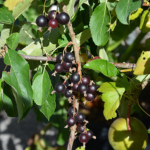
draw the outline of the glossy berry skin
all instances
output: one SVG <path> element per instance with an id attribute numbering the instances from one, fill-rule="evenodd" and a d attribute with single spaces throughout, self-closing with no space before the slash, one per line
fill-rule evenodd
<path id="1" fill-rule="evenodd" d="M 89 93 L 88 92 L 86 98 L 85 96 L 86 100 L 91 101 L 92 101 L 96 98 L 95 97 L 93 94 Z"/>
<path id="2" fill-rule="evenodd" d="M 82 123 L 85 119 L 85 115 L 82 113 L 78 113 L 76 116 L 76 118 L 77 122 Z"/>
<path id="3" fill-rule="evenodd" d="M 84 125 L 80 124 L 77 126 L 77 130 L 79 133 L 83 133 L 84 131 Z"/>
<path id="4" fill-rule="evenodd" d="M 41 27 L 45 27 L 48 23 L 48 19 L 43 15 L 41 15 L 37 17 L 36 22 L 37 26 Z"/>
<path id="5" fill-rule="evenodd" d="M 88 89 L 87 85 L 86 85 L 82 83 L 80 83 L 78 87 L 78 90 L 82 95 L 85 91 L 86 93 Z"/>
<path id="6" fill-rule="evenodd" d="M 58 23 L 56 19 L 51 19 L 53 20 L 50 20 L 48 24 L 50 26 L 48 27 L 55 28 L 58 26 Z"/>
<path id="7" fill-rule="evenodd" d="M 74 84 L 72 88 L 73 91 L 77 92 L 78 90 L 78 88 L 79 84 L 77 83 L 78 84 Z"/>
<path id="8" fill-rule="evenodd" d="M 53 10 L 49 12 L 48 17 L 49 20 L 55 19 L 57 16 L 59 14 L 55 12 L 57 11 Z M 56 17 L 55 18 L 55 13 L 56 13 Z"/>
<path id="9" fill-rule="evenodd" d="M 54 68 L 54 69 L 57 73 L 61 73 L 63 69 L 63 65 L 59 63 L 57 63 Z"/>
<path id="10" fill-rule="evenodd" d="M 64 25 L 68 24 L 68 23 L 70 19 L 69 15 L 67 13 L 63 12 L 59 13 L 61 14 L 58 14 L 56 20 L 57 18 L 58 23 L 61 23 L 59 24 Z"/>
<path id="11" fill-rule="evenodd" d="M 81 133 L 79 136 L 79 141 L 82 143 L 87 143 L 89 139 L 88 140 L 88 135 L 85 133 Z"/>
<path id="12" fill-rule="evenodd" d="M 62 72 L 66 73 L 70 71 L 68 70 L 63 68 Z"/>
<path id="13" fill-rule="evenodd" d="M 65 90 L 65 85 L 62 83 L 58 83 L 55 87 L 55 91 L 58 93 L 63 93 Z"/>
<path id="14" fill-rule="evenodd" d="M 66 52 L 68 53 L 65 53 L 64 57 L 64 61 L 67 62 L 72 63 L 72 62 L 74 58 L 74 54 L 70 52 Z"/>
<path id="15" fill-rule="evenodd" d="M 73 95 L 74 94 L 69 92 L 70 89 L 66 89 L 64 93 L 65 97 L 67 98 L 71 98 Z"/>
<path id="16" fill-rule="evenodd" d="M 92 93 L 92 94 L 96 92 L 97 90 L 97 86 L 94 84 L 93 84 L 89 86 L 88 89 L 88 93 Z"/>
<path id="17" fill-rule="evenodd" d="M 61 53 L 59 53 L 56 58 L 56 61 L 59 63 L 61 63 L 63 56 L 63 54 Z"/>
<path id="18" fill-rule="evenodd" d="M 70 107 L 68 111 L 68 114 L 71 116 L 73 116 L 73 107 Z M 77 109 L 75 107 L 75 113 L 77 113 Z"/>
<path id="19" fill-rule="evenodd" d="M 67 62 L 63 61 L 63 65 L 64 69 L 68 69 L 72 67 L 72 63 Z"/>
<path id="20" fill-rule="evenodd" d="M 75 84 L 79 82 L 80 80 L 80 75 L 77 73 L 73 73 L 70 78 L 71 82 Z"/>
<path id="21" fill-rule="evenodd" d="M 90 130 L 87 131 L 88 139 L 91 139 L 93 136 L 93 132 Z"/>
<path id="22" fill-rule="evenodd" d="M 67 119 L 66 124 L 67 122 L 67 125 L 71 127 L 72 126 L 76 124 L 76 120 L 75 117 L 69 116 Z"/>
<path id="23" fill-rule="evenodd" d="M 89 76 L 85 75 L 81 77 L 83 78 L 81 80 L 83 84 L 88 85 L 89 85 L 90 81 L 90 80 Z"/>

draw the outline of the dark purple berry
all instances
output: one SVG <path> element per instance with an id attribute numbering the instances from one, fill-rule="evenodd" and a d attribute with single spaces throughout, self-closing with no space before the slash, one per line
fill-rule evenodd
<path id="1" fill-rule="evenodd" d="M 43 15 L 41 15 L 37 17 L 36 22 L 37 26 L 41 27 L 45 27 L 48 23 L 48 19 Z"/>
<path id="2" fill-rule="evenodd" d="M 64 93 L 65 97 L 67 98 L 71 98 L 73 95 L 74 94 L 69 92 L 70 90 L 71 89 L 66 89 Z"/>
<path id="3" fill-rule="evenodd" d="M 68 116 L 66 123 L 67 121 L 67 125 L 71 127 L 72 126 L 76 124 L 76 120 L 75 117 L 70 116 L 69 118 Z"/>
<path id="4" fill-rule="evenodd" d="M 55 66 L 54 70 L 58 73 L 61 73 L 63 69 L 63 65 L 59 63 L 58 62 Z"/>
<path id="5" fill-rule="evenodd" d="M 55 91 L 58 93 L 63 93 L 65 90 L 65 85 L 62 83 L 58 83 L 55 87 Z"/>
<path id="6" fill-rule="evenodd" d="M 66 87 L 68 88 L 71 83 L 71 82 L 70 78 L 68 78 L 65 83 Z"/>
<path id="7" fill-rule="evenodd" d="M 90 130 L 88 130 L 87 133 L 89 139 L 91 139 L 93 136 L 93 132 Z"/>
<path id="8" fill-rule="evenodd" d="M 56 19 L 51 19 L 53 20 L 50 20 L 48 24 L 50 26 L 48 27 L 55 28 L 58 26 L 58 23 Z"/>
<path id="9" fill-rule="evenodd" d="M 82 123 L 85 119 L 85 115 L 82 113 L 78 113 L 76 116 L 76 118 L 77 122 Z"/>
<path id="10" fill-rule="evenodd" d="M 58 23 L 63 24 L 61 25 L 65 25 L 68 24 L 69 20 L 70 20 L 70 18 L 68 14 L 64 12 L 62 12 L 58 14 L 56 20 L 57 18 Z"/>
<path id="11" fill-rule="evenodd" d="M 62 72 L 66 73 L 70 71 L 68 70 L 63 68 Z"/>
<path id="12" fill-rule="evenodd" d="M 94 83 L 92 86 L 91 84 L 88 88 L 88 93 L 95 93 L 97 89 L 97 87 Z"/>
<path id="13" fill-rule="evenodd" d="M 81 80 L 83 84 L 89 85 L 90 81 L 90 80 L 89 76 L 85 75 L 81 77 L 83 78 Z"/>
<path id="14" fill-rule="evenodd" d="M 93 94 L 89 93 L 88 92 L 86 98 L 85 96 L 86 100 L 91 101 L 92 101 L 96 98 L 95 97 Z"/>
<path id="15" fill-rule="evenodd" d="M 87 143 L 88 141 L 88 135 L 85 133 L 81 133 L 79 136 L 79 141 L 82 143 Z"/>
<path id="16" fill-rule="evenodd" d="M 56 61 L 59 63 L 61 63 L 63 56 L 63 54 L 61 53 L 59 53 L 56 58 Z"/>
<path id="17" fill-rule="evenodd" d="M 82 83 L 80 83 L 78 87 L 78 91 L 83 94 L 85 91 L 86 93 L 88 89 L 87 85 L 86 85 Z"/>
<path id="18" fill-rule="evenodd" d="M 70 52 L 66 52 L 68 53 L 65 53 L 64 57 L 64 61 L 67 62 L 73 63 L 72 62 L 74 59 L 74 54 Z"/>
<path id="19" fill-rule="evenodd" d="M 67 62 L 63 61 L 63 65 L 64 69 L 68 69 L 67 70 L 72 67 L 72 63 Z"/>
<path id="20" fill-rule="evenodd" d="M 71 80 L 71 82 L 76 83 L 78 83 L 80 80 L 80 75 L 77 73 L 73 73 L 70 78 Z"/>
<path id="21" fill-rule="evenodd" d="M 58 12 L 57 14 L 55 10 L 51 10 L 53 11 L 50 11 L 48 15 L 48 19 L 51 20 L 56 18 L 58 14 Z M 55 16 L 56 14 L 56 17 Z"/>
<path id="22" fill-rule="evenodd" d="M 71 116 L 73 116 L 73 107 L 70 107 L 68 111 L 68 114 Z M 77 113 L 77 109 L 75 107 L 75 113 Z"/>
<path id="23" fill-rule="evenodd" d="M 78 90 L 78 88 L 79 84 L 77 83 L 78 84 L 74 84 L 72 88 L 73 91 L 77 92 Z"/>
<path id="24" fill-rule="evenodd" d="M 77 126 L 77 130 L 79 133 L 83 133 L 85 128 L 84 129 L 84 125 L 80 124 Z"/>

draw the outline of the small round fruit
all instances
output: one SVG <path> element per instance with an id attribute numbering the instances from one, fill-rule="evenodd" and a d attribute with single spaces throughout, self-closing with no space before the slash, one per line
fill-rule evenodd
<path id="1" fill-rule="evenodd" d="M 63 93 L 65 90 L 65 85 L 62 83 L 58 83 L 55 87 L 55 91 L 58 93 Z"/>
<path id="2" fill-rule="evenodd" d="M 100 59 L 101 59 L 99 56 L 95 56 L 93 59 L 93 60 Z"/>
<path id="3" fill-rule="evenodd" d="M 68 114 L 71 116 L 73 116 L 73 107 L 70 107 L 68 111 Z M 75 113 L 77 113 L 77 109 L 75 107 Z"/>
<path id="4" fill-rule="evenodd" d="M 68 78 L 65 83 L 65 84 L 68 89 L 69 85 L 70 83 L 71 85 L 71 81 L 70 78 Z"/>
<path id="5" fill-rule="evenodd" d="M 65 53 L 64 57 L 64 61 L 67 62 L 72 63 L 72 62 L 74 58 L 74 54 L 70 52 L 66 52 L 68 53 Z"/>
<path id="6" fill-rule="evenodd" d="M 73 82 L 75 84 L 79 82 L 80 80 L 80 75 L 77 73 L 73 73 L 70 78 L 71 82 Z"/>
<path id="7" fill-rule="evenodd" d="M 90 81 L 90 77 L 86 75 L 82 76 L 82 79 L 81 80 L 83 84 L 88 85 L 89 85 Z"/>
<path id="8" fill-rule="evenodd" d="M 80 124 L 77 126 L 77 130 L 79 133 L 83 133 L 85 128 L 84 129 L 84 125 Z"/>
<path id="9" fill-rule="evenodd" d="M 67 62 L 63 61 L 63 65 L 64 69 L 70 69 L 72 67 L 72 63 Z"/>
<path id="10" fill-rule="evenodd" d="M 54 69 L 57 73 L 61 73 L 63 69 L 63 65 L 59 63 L 57 63 L 54 68 Z"/>
<path id="11" fill-rule="evenodd" d="M 37 17 L 36 22 L 37 26 L 41 27 L 45 27 L 48 23 L 48 19 L 43 15 L 41 15 Z"/>
<path id="12" fill-rule="evenodd" d="M 90 130 L 88 130 L 87 133 L 89 139 L 91 139 L 93 136 L 93 132 Z"/>
<path id="13" fill-rule="evenodd" d="M 111 146 L 116 150 L 145 150 L 146 146 L 147 146 L 148 136 L 147 130 L 143 124 L 142 122 L 135 118 L 131 117 L 130 118 L 130 122 L 131 130 L 129 131 L 127 127 L 127 122 L 125 118 L 119 118 L 113 122 L 109 129 L 108 134 L 108 139 Z"/>
<path id="14" fill-rule="evenodd" d="M 71 89 L 66 89 L 64 93 L 65 97 L 68 98 L 72 97 L 73 95 L 74 94 L 69 92 L 70 90 Z"/>
<path id="15" fill-rule="evenodd" d="M 93 84 L 89 86 L 88 89 L 88 93 L 92 93 L 92 94 L 96 92 L 97 90 L 97 86 L 94 84 Z"/>
<path id="16" fill-rule="evenodd" d="M 63 56 L 63 54 L 61 53 L 59 53 L 56 58 L 56 61 L 59 63 L 61 63 Z"/>
<path id="17" fill-rule="evenodd" d="M 78 90 L 82 95 L 85 91 L 86 93 L 88 89 L 87 85 L 86 85 L 82 83 L 80 83 L 78 87 Z"/>
<path id="18" fill-rule="evenodd" d="M 78 113 L 76 116 L 76 118 L 77 122 L 82 123 L 85 119 L 85 115 L 82 113 Z"/>
<path id="19" fill-rule="evenodd" d="M 49 21 L 50 20 L 57 18 L 55 17 L 55 13 L 56 13 L 56 17 L 58 14 L 58 12 L 57 14 L 55 10 L 53 10 L 49 12 L 48 17 Z"/>
<path id="20" fill-rule="evenodd" d="M 81 63 L 85 63 L 88 59 L 88 58 L 87 54 L 83 54 L 85 53 L 79 55 L 80 58 L 80 61 Z"/>
<path id="21" fill-rule="evenodd" d="M 72 88 L 73 91 L 77 92 L 78 90 L 78 88 L 79 84 L 77 83 L 78 84 L 74 84 Z"/>
<path id="22" fill-rule="evenodd" d="M 92 101 L 96 98 L 95 97 L 93 94 L 89 93 L 88 92 L 86 98 L 85 96 L 86 100 L 91 101 Z"/>
<path id="23" fill-rule="evenodd" d="M 58 23 L 56 19 L 51 19 L 53 20 L 50 20 L 48 24 L 50 26 L 48 27 L 55 28 L 58 26 Z"/>
<path id="24" fill-rule="evenodd" d="M 70 116 L 66 119 L 68 120 L 66 121 L 68 126 L 70 126 L 70 127 L 76 124 L 76 121 L 75 117 Z"/>
<path id="25" fill-rule="evenodd" d="M 70 19 L 69 15 L 67 13 L 63 12 L 62 12 L 58 14 L 56 20 L 57 18 L 58 23 L 62 24 L 60 25 L 64 25 L 68 24 L 68 23 Z"/>
<path id="26" fill-rule="evenodd" d="M 88 135 L 85 133 L 81 133 L 79 136 L 79 141 L 82 143 L 87 143 L 89 139 L 88 140 Z"/>

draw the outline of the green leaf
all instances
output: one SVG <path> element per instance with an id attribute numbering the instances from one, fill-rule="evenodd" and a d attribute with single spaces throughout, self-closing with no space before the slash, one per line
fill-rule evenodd
<path id="1" fill-rule="evenodd" d="M 14 33 L 10 35 L 6 40 L 7 44 L 10 49 L 15 50 L 17 48 L 20 38 L 20 34 L 18 33 Z"/>
<path id="2" fill-rule="evenodd" d="M 107 120 L 114 118 L 117 116 L 116 111 L 120 104 L 121 99 L 123 94 L 125 91 L 125 89 L 121 82 L 106 82 L 102 84 L 98 90 L 98 91 L 103 93 L 102 95 L 102 99 L 105 103 L 104 106 L 104 110 L 103 112 L 106 119 Z"/>
<path id="3" fill-rule="evenodd" d="M 33 82 L 32 88 L 33 90 L 33 95 L 34 101 L 37 105 L 41 106 L 40 110 L 45 116 L 49 121 L 50 117 L 54 112 L 56 107 L 55 98 L 55 94 L 51 94 L 52 90 L 53 92 L 53 87 L 52 87 L 50 79 L 48 74 L 45 70 L 43 73 L 44 74 L 41 74 L 37 76 L 36 77 Z"/>
<path id="4" fill-rule="evenodd" d="M 6 24 L 12 24 L 14 21 L 14 19 L 12 15 L 12 11 L 9 11 L 7 7 L 3 6 L 1 6 L 0 9 L 0 22 Z"/>
<path id="5" fill-rule="evenodd" d="M 0 80 L 0 113 L 3 105 L 2 96 L 3 93 L 2 86 L 3 81 L 2 83 L 2 77 Z"/>
<path id="6" fill-rule="evenodd" d="M 69 14 L 70 18 L 75 14 L 74 9 L 74 5 L 76 1 L 72 0 L 70 0 L 68 5 L 67 6 L 67 13 Z"/>
<path id="7" fill-rule="evenodd" d="M 108 31 L 109 27 L 108 23 L 110 23 L 110 16 L 109 12 L 107 8 L 107 3 L 103 3 L 99 5 L 95 8 L 95 9 L 91 17 L 90 24 L 90 28 L 93 40 L 96 45 L 100 46 L 104 46 L 107 42 L 109 38 L 110 31 Z"/>
<path id="8" fill-rule="evenodd" d="M 83 66 L 85 68 L 91 69 L 102 73 L 106 76 L 110 77 L 117 76 L 119 73 L 118 69 L 112 64 L 110 63 L 106 60 L 100 59 L 95 60 L 91 61 Z"/>
<path id="9" fill-rule="evenodd" d="M 99 47 L 101 46 L 97 47 L 97 52 L 99 57 L 102 59 L 109 61 L 107 54 L 104 47 Z"/>
<path id="10" fill-rule="evenodd" d="M 150 135 L 150 128 L 147 130 Z"/>
<path id="11" fill-rule="evenodd" d="M 122 24 L 129 24 L 129 16 L 131 13 L 139 8 L 141 4 L 141 0 L 120 0 L 117 5 L 116 8 L 116 13 L 119 20 Z"/>
<path id="12" fill-rule="evenodd" d="M 1 31 L 0 43 L 0 47 L 4 46 L 6 44 L 6 40 L 9 36 L 10 32 L 10 29 L 6 29 L 8 28 L 4 29 Z"/>
<path id="13" fill-rule="evenodd" d="M 27 9 L 31 6 L 34 1 L 37 1 L 35 0 L 23 0 L 23 3 L 19 3 L 13 10 L 13 16 L 15 20 Z"/>
<path id="14" fill-rule="evenodd" d="M 79 147 L 75 150 L 85 150 L 85 149 L 82 145 L 81 147 Z"/>
<path id="15" fill-rule="evenodd" d="M 5 56 L 4 61 L 6 65 L 10 65 L 11 67 L 10 73 L 4 72 L 3 72 L 2 76 L 3 80 L 13 88 L 13 94 L 14 94 L 17 105 L 18 113 L 19 117 L 19 121 L 21 120 L 24 115 L 24 113 L 26 113 L 31 106 L 32 102 L 32 90 L 30 82 L 29 73 L 29 66 L 27 62 L 15 51 L 9 49 Z"/>

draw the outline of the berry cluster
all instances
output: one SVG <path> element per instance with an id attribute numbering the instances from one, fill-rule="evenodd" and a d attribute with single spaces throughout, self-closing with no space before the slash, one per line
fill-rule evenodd
<path id="1" fill-rule="evenodd" d="M 53 10 L 49 12 L 48 17 L 48 18 L 43 15 L 38 16 L 36 20 L 37 27 L 38 26 L 41 28 L 46 26 L 49 25 L 50 29 L 52 28 L 56 28 L 58 25 L 58 23 L 62 25 L 64 25 L 68 24 L 68 23 L 70 19 L 69 15 L 67 13 L 63 12 L 59 13 L 54 10 Z"/>

